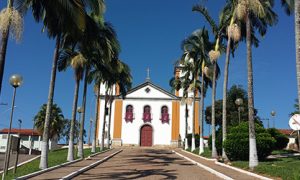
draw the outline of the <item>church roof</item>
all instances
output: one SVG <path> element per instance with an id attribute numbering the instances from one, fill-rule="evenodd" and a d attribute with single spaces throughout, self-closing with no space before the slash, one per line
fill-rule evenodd
<path id="1" fill-rule="evenodd" d="M 145 87 L 149 86 L 150 87 L 160 92 L 161 94 L 170 99 L 177 99 L 179 98 L 175 95 L 165 90 L 157 85 L 156 85 L 150 81 L 147 81 L 135 87 L 128 91 L 125 97 L 126 98 L 131 95 Z"/>

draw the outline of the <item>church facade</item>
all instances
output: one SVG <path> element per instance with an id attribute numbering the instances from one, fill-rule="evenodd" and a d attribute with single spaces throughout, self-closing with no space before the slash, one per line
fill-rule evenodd
<path id="1" fill-rule="evenodd" d="M 115 86 L 113 94 L 115 95 L 111 106 L 109 104 L 105 107 L 104 93 L 105 91 L 104 86 L 101 86 L 100 94 L 101 96 L 99 110 L 99 120 L 97 123 L 97 132 L 98 142 L 101 143 L 102 134 L 103 128 L 105 132 L 105 145 L 107 142 L 108 133 L 110 133 L 111 141 L 112 146 L 178 146 L 180 142 L 184 142 L 186 127 L 186 119 L 188 122 L 187 132 L 192 133 L 192 108 L 196 108 L 195 119 L 195 134 L 199 133 L 198 118 L 199 120 L 199 104 L 198 100 L 195 104 L 188 105 L 181 103 L 181 96 L 183 92 L 181 90 L 177 91 L 173 94 L 154 84 L 148 79 L 143 83 L 128 91 L 125 97 L 120 96 L 119 87 Z M 175 70 L 175 74 L 178 78 L 180 75 L 180 70 Z M 104 129 L 103 127 L 104 113 L 106 117 Z M 111 117 L 109 117 L 109 108 L 111 107 Z M 110 132 L 108 132 L 108 126 L 110 120 Z"/>

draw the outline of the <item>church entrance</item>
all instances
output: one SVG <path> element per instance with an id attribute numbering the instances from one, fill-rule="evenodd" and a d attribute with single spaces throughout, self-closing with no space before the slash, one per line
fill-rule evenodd
<path id="1" fill-rule="evenodd" d="M 148 146 L 148 147 L 152 146 L 152 127 L 149 125 L 145 125 L 141 127 L 140 136 L 140 145 L 143 146 Z"/>

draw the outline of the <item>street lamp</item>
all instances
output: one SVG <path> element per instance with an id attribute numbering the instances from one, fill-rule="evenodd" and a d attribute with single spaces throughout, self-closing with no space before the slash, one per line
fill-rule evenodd
<path id="1" fill-rule="evenodd" d="M 275 128 L 275 117 L 276 113 L 273 109 L 270 114 L 271 114 L 273 121 L 273 128 Z"/>
<path id="2" fill-rule="evenodd" d="M 5 158 L 4 165 L 4 169 L 2 177 L 2 180 L 4 180 L 6 174 L 7 174 L 9 158 L 10 154 L 10 145 L 11 137 L 10 137 L 12 125 L 13 116 L 15 105 L 16 89 L 23 84 L 23 80 L 22 76 L 18 75 L 19 74 L 15 74 L 10 77 L 9 81 L 12 87 L 14 88 L 12 100 L 12 105 L 10 117 L 10 122 L 8 134 L 8 138 L 6 148 Z"/>
<path id="3" fill-rule="evenodd" d="M 243 99 L 239 98 L 235 100 L 235 103 L 238 107 L 238 111 L 239 123 L 240 125 L 240 118 L 241 120 L 240 113 L 242 109 L 242 107 L 241 107 L 243 104 Z"/>

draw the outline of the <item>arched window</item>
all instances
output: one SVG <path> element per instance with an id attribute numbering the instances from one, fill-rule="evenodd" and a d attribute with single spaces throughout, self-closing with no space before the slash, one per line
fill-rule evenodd
<path id="1" fill-rule="evenodd" d="M 133 106 L 131 105 L 127 105 L 126 108 L 125 121 L 128 122 L 132 122 L 134 118 L 133 115 Z"/>
<path id="2" fill-rule="evenodd" d="M 169 123 L 169 118 L 168 107 L 167 106 L 163 106 L 161 109 L 161 119 L 162 123 Z"/>
<path id="3" fill-rule="evenodd" d="M 152 118 L 151 117 L 151 107 L 149 105 L 145 105 L 147 106 L 144 106 L 143 118 L 144 122 L 151 122 Z"/>

